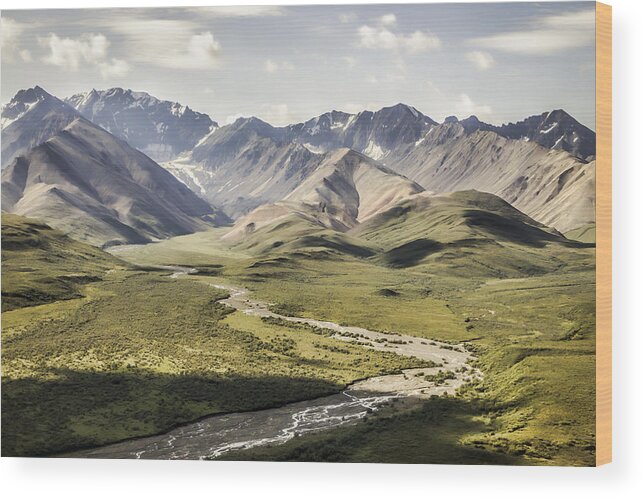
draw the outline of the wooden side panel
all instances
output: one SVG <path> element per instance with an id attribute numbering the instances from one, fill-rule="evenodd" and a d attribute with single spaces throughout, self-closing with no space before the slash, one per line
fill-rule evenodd
<path id="1" fill-rule="evenodd" d="M 596 307 L 597 318 L 596 387 L 596 466 L 611 462 L 612 458 L 612 272 L 612 206 L 611 208 L 612 184 L 611 172 L 612 166 L 612 10 L 611 6 L 596 2 L 596 118 L 597 148 L 596 203 L 596 250 L 597 266 Z"/>

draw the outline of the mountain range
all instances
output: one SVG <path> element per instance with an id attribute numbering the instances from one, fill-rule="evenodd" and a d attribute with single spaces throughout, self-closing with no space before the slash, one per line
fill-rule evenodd
<path id="1" fill-rule="evenodd" d="M 98 245 L 145 242 L 234 222 L 226 238 L 231 243 L 264 246 L 266 240 L 287 245 L 278 235 L 283 228 L 300 237 L 312 230 L 331 231 L 336 238 L 365 234 L 375 219 L 427 205 L 453 206 L 455 191 L 480 191 L 497 197 L 529 218 L 528 225 L 550 235 L 540 237 L 544 240 L 594 223 L 595 134 L 561 109 L 536 115 L 519 122 L 497 126 L 481 122 L 474 115 L 461 120 L 453 116 L 439 123 L 406 104 L 353 114 L 334 110 L 298 124 L 277 128 L 255 117 L 237 119 L 234 123 L 219 127 L 213 119 L 177 103 L 159 100 L 149 94 L 117 88 L 101 91 L 94 90 L 61 100 L 38 87 L 21 91 L 2 109 L 2 210 L 41 219 L 81 240 Z M 257 236 L 269 230 L 275 235 L 267 238 Z M 510 219 L 507 224 L 521 230 Z"/>
<path id="2" fill-rule="evenodd" d="M 460 122 L 449 122 L 433 127 L 422 140 L 418 142 L 412 151 L 396 163 L 396 170 L 432 190 L 440 192 L 474 189 L 496 194 L 536 220 L 565 232 L 594 220 L 595 161 L 588 162 L 560 149 L 548 149 L 532 141 L 510 139 L 498 134 L 494 131 L 481 129 L 469 130 Z"/>
<path id="3" fill-rule="evenodd" d="M 376 160 L 434 192 L 446 192 L 472 188 L 496 194 L 538 220 L 566 231 L 594 221 L 594 164 L 595 134 L 562 111 L 556 111 L 513 125 L 496 127 L 480 122 L 475 116 L 462 120 L 450 118 L 439 124 L 408 105 L 399 104 L 376 112 L 367 111 L 352 115 L 334 111 L 300 124 L 277 128 L 256 118 L 242 118 L 209 134 L 188 155 L 163 165 L 212 203 L 220 206 L 235 218 L 264 203 L 278 201 L 288 191 L 293 189 L 321 164 L 323 155 L 343 147 L 351 148 Z M 586 152 L 585 158 L 574 155 L 574 150 Z M 519 138 L 510 138 L 518 129 L 522 130 Z M 547 136 L 551 147 L 542 144 Z"/>
<path id="4" fill-rule="evenodd" d="M 326 154 L 316 170 L 305 179 L 300 185 L 278 202 L 264 204 L 237 221 L 234 229 L 226 234 L 227 240 L 240 240 L 265 226 L 293 216 L 307 221 L 315 225 L 341 232 L 346 232 L 381 211 L 393 206 L 398 202 L 425 190 L 421 186 L 381 165 L 369 157 L 347 148 L 343 148 Z"/>
<path id="5" fill-rule="evenodd" d="M 165 161 L 176 158 L 181 154 L 192 149 L 200 139 L 218 126 L 208 115 L 196 112 L 186 106 L 173 102 L 160 100 L 144 92 L 135 92 L 118 88 L 102 91 L 93 89 L 89 92 L 77 94 L 64 100 L 87 119 L 125 141 L 151 158 L 156 161 Z"/>
<path id="6" fill-rule="evenodd" d="M 100 127 L 90 122 L 68 105 L 37 87 L 32 91 L 19 95 L 6 107 L 23 111 L 6 116 L 13 118 L 6 129 L 21 138 L 21 143 L 32 145 L 30 149 L 14 156 L 2 173 L 2 210 L 45 221 L 55 228 L 60 228 L 82 241 L 102 246 L 123 243 L 143 243 L 171 236 L 189 233 L 229 220 L 151 159 Z M 3 144 L 10 148 L 12 143 L 5 136 L 3 127 Z M 23 105 L 17 100 L 25 96 L 31 105 Z M 43 128 L 36 124 L 41 115 L 45 118 Z"/>

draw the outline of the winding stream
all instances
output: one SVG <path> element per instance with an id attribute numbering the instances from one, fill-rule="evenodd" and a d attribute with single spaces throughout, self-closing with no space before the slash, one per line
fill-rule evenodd
<path id="1" fill-rule="evenodd" d="M 354 423 L 386 405 L 395 406 L 398 402 L 444 394 L 453 394 L 462 384 L 483 374 L 467 364 L 473 356 L 459 345 L 455 346 L 411 336 L 382 333 L 358 327 L 344 326 L 332 322 L 280 315 L 270 311 L 266 303 L 250 298 L 248 289 L 216 283 L 211 286 L 229 291 L 230 296 L 220 302 L 249 315 L 277 318 L 291 322 L 307 324 L 333 331 L 336 339 L 361 345 L 366 348 L 385 351 L 435 362 L 440 367 L 409 369 L 398 374 L 374 377 L 353 383 L 340 393 L 315 399 L 287 404 L 276 408 L 210 416 L 162 434 L 120 442 L 105 446 L 77 452 L 69 456 L 101 458 L 175 459 L 209 459 L 218 457 L 230 451 L 247 449 L 270 444 L 280 444 L 305 433 L 319 431 Z M 438 383 L 429 378 L 440 370 L 453 372 L 454 378 Z M 169 278 L 176 278 L 197 272 L 192 268 L 166 267 L 174 272 Z"/>

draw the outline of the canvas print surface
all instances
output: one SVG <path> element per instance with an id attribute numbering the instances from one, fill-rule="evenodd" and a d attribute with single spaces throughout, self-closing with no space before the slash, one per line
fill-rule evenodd
<path id="1" fill-rule="evenodd" d="M 103 458 L 422 463 L 585 466 L 595 464 L 595 153 L 595 4 L 591 2 L 56 10 L 2 11 L 2 456 Z"/>

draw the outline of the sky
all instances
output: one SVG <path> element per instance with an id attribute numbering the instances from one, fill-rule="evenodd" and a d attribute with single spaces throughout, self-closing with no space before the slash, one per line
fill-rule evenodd
<path id="1" fill-rule="evenodd" d="M 18 90 L 38 85 L 60 98 L 91 90 L 118 87 L 147 92 L 161 99 L 175 101 L 207 114 L 222 125 L 242 116 L 256 116 L 276 126 L 299 122 L 333 109 L 351 112 L 374 110 L 403 101 L 439 122 L 451 114 L 463 118 L 473 114 L 493 124 L 519 121 L 529 116 L 561 107 L 587 126 L 595 130 L 595 18 L 593 2 L 528 3 L 287 6 L 53 10 L 2 10 L 1 102 L 7 103 Z"/>

